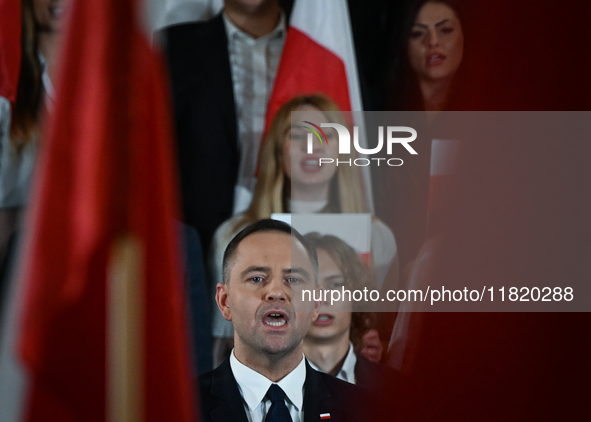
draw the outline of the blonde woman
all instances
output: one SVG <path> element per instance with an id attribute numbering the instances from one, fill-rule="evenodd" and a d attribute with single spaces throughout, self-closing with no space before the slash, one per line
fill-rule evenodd
<path id="1" fill-rule="evenodd" d="M 306 129 L 291 125 L 291 113 L 295 111 L 301 112 L 297 119 L 320 125 L 321 121 L 347 125 L 342 113 L 334 102 L 325 96 L 317 94 L 309 96 L 298 96 L 289 101 L 279 110 L 271 124 L 261 152 L 260 169 L 252 202 L 248 210 L 228 220 L 218 228 L 213 239 L 211 265 L 214 284 L 222 282 L 221 267 L 225 248 L 234 235 L 249 224 L 261 219 L 269 218 L 274 213 L 367 213 L 369 209 L 363 186 L 361 172 L 357 166 L 319 164 L 319 158 L 346 159 L 339 156 L 336 132 L 324 129 L 329 142 L 321 143 L 315 142 L 312 154 L 307 154 Z M 389 228 L 374 217 L 372 228 L 372 260 L 377 279 L 382 282 L 391 266 L 395 266 L 393 273 L 397 274 L 397 258 L 395 238 Z M 222 317 L 214 306 L 213 326 L 214 348 L 214 366 L 220 363 L 227 353 L 229 345 L 233 336 L 232 325 Z"/>

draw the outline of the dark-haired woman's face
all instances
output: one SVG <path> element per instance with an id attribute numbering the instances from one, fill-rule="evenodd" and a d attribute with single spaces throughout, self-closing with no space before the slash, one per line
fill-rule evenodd
<path id="1" fill-rule="evenodd" d="M 434 2 L 428 2 L 420 9 L 408 39 L 408 52 L 410 65 L 420 81 L 435 81 L 452 78 L 461 64 L 463 53 L 463 35 L 460 22 L 453 9 L 444 3 Z"/>

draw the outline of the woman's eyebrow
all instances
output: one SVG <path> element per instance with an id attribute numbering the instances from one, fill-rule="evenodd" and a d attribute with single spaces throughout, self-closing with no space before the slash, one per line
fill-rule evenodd
<path id="1" fill-rule="evenodd" d="M 449 17 L 445 19 L 434 24 L 436 25 L 433 26 L 437 27 L 445 23 L 450 21 Z M 414 26 L 416 26 L 427 29 L 428 27 L 428 25 L 423 23 L 418 23 L 418 22 L 413 25 Z"/>
<path id="2" fill-rule="evenodd" d="M 435 25 L 436 27 L 439 26 L 443 25 L 445 23 L 450 21 L 450 19 L 446 18 L 448 19 L 445 19 L 436 23 Z"/>

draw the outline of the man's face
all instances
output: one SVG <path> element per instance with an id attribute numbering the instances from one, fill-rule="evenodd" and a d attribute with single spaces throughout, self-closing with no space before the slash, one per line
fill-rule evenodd
<path id="1" fill-rule="evenodd" d="M 304 247 L 289 235 L 281 232 L 272 231 L 255 233 L 245 238 L 239 245 L 229 263 L 229 280 L 227 284 L 218 283 L 216 298 L 219 307 L 226 319 L 233 321 L 236 334 L 235 339 L 236 349 L 249 354 L 286 355 L 300 347 L 313 319 L 316 315 L 314 302 L 301 302 L 301 289 L 315 289 L 314 271 L 309 257 Z"/>

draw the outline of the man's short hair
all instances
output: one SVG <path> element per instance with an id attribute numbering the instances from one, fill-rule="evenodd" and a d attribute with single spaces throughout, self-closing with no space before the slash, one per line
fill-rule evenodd
<path id="1" fill-rule="evenodd" d="M 305 249 L 311 262 L 314 272 L 314 280 L 317 284 L 318 270 L 318 260 L 315 248 L 311 247 L 308 241 L 296 230 L 285 222 L 271 219 L 263 219 L 251 224 L 238 233 L 229 243 L 224 253 L 222 270 L 223 272 L 223 282 L 227 284 L 230 278 L 229 263 L 233 257 L 240 243 L 247 237 L 255 233 L 270 232 L 276 232 L 283 233 L 295 237 Z"/>

